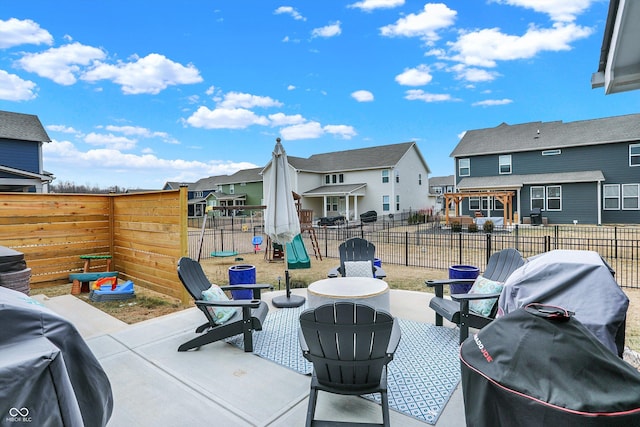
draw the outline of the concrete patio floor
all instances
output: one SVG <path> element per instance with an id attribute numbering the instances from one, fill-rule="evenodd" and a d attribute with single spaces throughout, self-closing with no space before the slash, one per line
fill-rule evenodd
<path id="1" fill-rule="evenodd" d="M 108 427 L 131 426 L 176 426 L 213 424 L 223 426 L 301 426 L 305 423 L 310 378 L 223 342 L 212 343 L 196 351 L 177 353 L 177 347 L 194 335 L 195 327 L 204 322 L 204 317 L 199 310 L 192 308 L 132 325 L 128 325 L 70 295 L 49 298 L 35 294 L 35 299 L 72 322 L 77 328 L 102 365 L 111 382 L 114 398 L 114 410 Z M 318 399 L 316 418 L 335 420 L 381 422 L 380 406 L 360 397 L 337 396 L 321 393 Z M 391 312 L 395 316 L 422 322 L 434 323 L 434 316 L 428 305 L 429 293 L 391 290 Z M 436 427 L 461 427 L 465 425 L 462 391 L 459 384 L 437 422 Z M 425 423 L 391 410 L 391 425 L 406 427 L 417 426 L 426 427 Z M 274 296 L 282 295 L 283 291 L 263 293 L 263 299 L 269 303 Z M 294 293 L 305 296 L 305 289 L 294 289 Z M 279 310 L 271 305 L 269 310 Z"/>

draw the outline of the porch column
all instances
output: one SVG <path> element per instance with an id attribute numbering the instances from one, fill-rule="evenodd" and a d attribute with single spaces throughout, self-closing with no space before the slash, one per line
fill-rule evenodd
<path id="1" fill-rule="evenodd" d="M 358 218 L 358 195 L 356 194 L 354 194 L 354 220 Z"/>
<path id="2" fill-rule="evenodd" d="M 327 208 L 326 210 L 327 202 L 327 196 L 325 195 L 323 195 L 323 217 L 326 217 L 327 215 Z"/>
<path id="3" fill-rule="evenodd" d="M 346 199 L 346 203 L 345 206 L 347 210 L 345 217 L 347 217 L 347 221 L 349 221 L 349 193 L 345 193 L 344 198 Z"/>

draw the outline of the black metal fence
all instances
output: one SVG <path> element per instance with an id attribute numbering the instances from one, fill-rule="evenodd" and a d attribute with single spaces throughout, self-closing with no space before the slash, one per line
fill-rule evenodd
<path id="1" fill-rule="evenodd" d="M 339 243 L 352 237 L 361 237 L 376 244 L 376 255 L 385 264 L 403 265 L 410 267 L 448 270 L 451 265 L 461 264 L 478 266 L 482 272 L 491 253 L 507 248 L 517 248 L 525 258 L 556 249 L 591 250 L 600 254 L 616 272 L 616 280 L 623 287 L 640 289 L 640 226 L 579 226 L 565 225 L 543 226 L 515 226 L 511 228 L 496 228 L 490 234 L 483 231 L 471 232 L 466 229 L 456 232 L 438 222 L 414 224 L 409 215 L 404 218 L 386 218 L 372 223 L 347 225 L 336 227 L 319 227 L 314 229 L 322 256 L 328 258 L 339 258 L 338 249 Z M 234 223 L 220 222 L 202 231 L 193 229 L 189 232 L 190 256 L 198 258 L 198 249 L 202 247 L 200 259 L 209 258 L 212 252 L 234 251 L 240 254 L 253 252 L 252 237 L 263 233 L 262 224 L 255 221 L 235 219 Z M 308 233 L 304 233 L 305 245 L 312 256 L 312 247 Z"/>

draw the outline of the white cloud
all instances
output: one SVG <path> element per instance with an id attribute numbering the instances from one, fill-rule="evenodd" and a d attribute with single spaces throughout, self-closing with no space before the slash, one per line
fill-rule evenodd
<path id="1" fill-rule="evenodd" d="M 266 126 L 270 124 L 268 119 L 262 116 L 258 116 L 253 112 L 249 110 L 241 108 L 230 109 L 218 108 L 211 110 L 206 107 L 202 106 L 186 120 L 186 123 L 196 128 L 215 129 L 243 129 L 253 125 L 259 125 Z"/>
<path id="2" fill-rule="evenodd" d="M 370 102 L 374 100 L 374 95 L 370 91 L 364 90 L 357 90 L 359 91 L 354 91 L 351 95 L 352 98 L 359 102 Z"/>
<path id="3" fill-rule="evenodd" d="M 125 135 L 132 136 L 137 136 L 145 138 L 159 138 L 164 140 L 165 142 L 175 144 L 180 143 L 166 132 L 152 131 L 144 127 L 132 126 L 120 126 L 108 125 L 104 128 L 110 132 L 116 132 L 121 133 Z"/>
<path id="4" fill-rule="evenodd" d="M 468 67 L 463 64 L 457 64 L 450 69 L 455 72 L 457 79 L 464 80 L 470 82 L 486 82 L 495 80 L 499 75 L 497 72 L 473 67 Z"/>
<path id="5" fill-rule="evenodd" d="M 299 13 L 296 9 L 290 6 L 282 6 L 277 8 L 274 12 L 274 14 L 287 14 L 291 16 L 296 20 L 299 20 L 306 21 L 306 18 Z"/>
<path id="6" fill-rule="evenodd" d="M 407 90 L 406 93 L 405 99 L 410 100 L 416 100 L 423 101 L 429 103 L 434 102 L 457 101 L 448 94 L 435 94 L 427 93 L 422 90 Z"/>
<path id="7" fill-rule="evenodd" d="M 431 3 L 427 3 L 421 13 L 415 14 L 410 14 L 405 17 L 401 18 L 393 24 L 382 27 L 380 31 L 383 36 L 392 37 L 400 36 L 407 37 L 419 37 L 428 42 L 439 40 L 438 31 L 453 25 L 457 12 L 449 8 L 444 4 L 440 3 L 436 4 Z"/>
<path id="8" fill-rule="evenodd" d="M 133 62 L 119 62 L 115 65 L 99 63 L 80 77 L 84 80 L 92 82 L 103 80 L 110 80 L 117 84 L 121 85 L 124 94 L 157 94 L 169 86 L 198 83 L 203 80 L 195 66 L 191 64 L 185 66 L 171 60 L 160 54 L 152 53 L 143 58 L 138 58 Z"/>
<path id="9" fill-rule="evenodd" d="M 339 136 L 344 139 L 350 139 L 358 134 L 352 126 L 342 125 L 327 125 L 322 129 L 327 133 Z"/>
<path id="10" fill-rule="evenodd" d="M 306 120 L 303 116 L 299 114 L 293 115 L 286 115 L 283 113 L 275 113 L 277 114 L 272 114 L 268 116 L 268 117 L 271 122 L 271 126 L 287 126 L 304 123 Z"/>
<path id="11" fill-rule="evenodd" d="M 287 90 L 291 91 L 296 89 L 296 86 L 292 85 L 288 85 L 287 88 Z"/>
<path id="12" fill-rule="evenodd" d="M 137 183 L 144 182 L 150 183 L 148 188 L 160 188 L 166 181 L 193 182 L 205 176 L 231 174 L 243 169 L 254 168 L 258 166 L 248 162 L 238 162 L 219 160 L 212 160 L 207 162 L 177 159 L 164 159 L 147 152 L 142 154 L 123 153 L 118 150 L 105 148 L 92 149 L 85 152 L 79 151 L 70 141 L 54 141 L 43 145 L 43 159 L 50 170 L 60 169 L 61 173 L 56 173 L 57 181 L 70 181 L 83 184 L 88 176 L 104 188 L 116 185 L 126 188 L 131 186 L 131 174 L 135 174 Z"/>
<path id="13" fill-rule="evenodd" d="M 48 78 L 61 85 L 71 85 L 75 84 L 77 80 L 76 75 L 81 72 L 81 66 L 87 66 L 97 60 L 103 59 L 106 55 L 101 49 L 76 43 L 72 43 L 56 48 L 52 48 L 40 53 L 30 53 L 26 54 L 16 62 L 20 67 L 27 71 L 35 73 L 42 77 Z"/>
<path id="14" fill-rule="evenodd" d="M 321 137 L 325 134 L 332 134 L 340 137 L 344 139 L 350 139 L 357 134 L 353 127 L 344 125 L 327 125 L 322 127 L 320 123 L 313 121 L 291 126 L 281 129 L 280 133 L 284 140 L 316 139 Z"/>
<path id="15" fill-rule="evenodd" d="M 404 5 L 405 0 L 364 0 L 348 5 L 349 8 L 357 8 L 368 12 L 377 9 L 385 9 L 398 7 Z"/>
<path id="16" fill-rule="evenodd" d="M 427 65 L 422 64 L 417 67 L 410 69 L 405 69 L 405 71 L 395 77 L 396 82 L 402 85 L 409 86 L 421 86 L 429 83 L 433 78 Z"/>
<path id="17" fill-rule="evenodd" d="M 555 23 L 552 28 L 541 29 L 531 25 L 523 36 L 508 35 L 500 32 L 499 28 L 485 29 L 467 33 L 460 36 L 458 40 L 450 45 L 451 49 L 456 53 L 451 59 L 455 60 L 468 65 L 487 67 L 495 67 L 498 60 L 504 61 L 530 58 L 542 51 L 563 51 L 572 49 L 569 43 L 587 37 L 593 33 L 593 29 L 572 24 L 565 24 Z"/>
<path id="18" fill-rule="evenodd" d="M 312 37 L 321 37 L 328 38 L 340 35 L 341 33 L 341 21 L 336 21 L 336 22 L 323 27 L 317 28 L 312 31 Z"/>
<path id="19" fill-rule="evenodd" d="M 498 3 L 527 8 L 537 12 L 547 14 L 554 21 L 559 21 L 570 22 L 575 20 L 576 16 L 581 14 L 590 7 L 594 0 L 564 0 L 560 1 L 554 0 L 493 0 Z"/>
<path id="20" fill-rule="evenodd" d="M 10 101 L 24 101 L 36 98 L 36 92 L 35 94 L 36 85 L 34 82 L 22 79 L 18 76 L 14 74 L 10 74 L 4 70 L 0 70 L 0 99 Z"/>
<path id="21" fill-rule="evenodd" d="M 261 107 L 265 108 L 270 107 L 278 107 L 282 106 L 282 103 L 269 97 L 259 96 L 244 93 L 230 92 L 225 94 L 222 101 L 217 105 L 221 108 L 229 109 L 238 108 L 246 108 Z"/>
<path id="22" fill-rule="evenodd" d="M 318 122 L 313 121 L 302 124 L 299 124 L 283 128 L 280 132 L 281 136 L 285 140 L 316 139 L 320 137 L 324 134 L 322 127 Z"/>
<path id="23" fill-rule="evenodd" d="M 495 106 L 511 104 L 514 100 L 504 98 L 506 99 L 494 100 L 487 100 L 473 103 L 472 106 Z"/>
<path id="24" fill-rule="evenodd" d="M 55 132 L 59 132 L 68 134 L 81 135 L 81 132 L 72 127 L 71 127 L 64 125 L 49 125 L 45 127 L 49 130 Z"/>
<path id="25" fill-rule="evenodd" d="M 85 136 L 84 141 L 88 144 L 96 146 L 104 146 L 109 149 L 116 150 L 130 150 L 136 146 L 137 140 L 111 134 L 100 134 L 92 132 Z"/>
<path id="26" fill-rule="evenodd" d="M 24 44 L 42 44 L 51 45 L 53 42 L 53 38 L 49 32 L 41 28 L 38 24 L 31 20 L 19 20 L 15 18 L 11 18 L 6 21 L 0 20 L 0 48 L 8 48 Z"/>

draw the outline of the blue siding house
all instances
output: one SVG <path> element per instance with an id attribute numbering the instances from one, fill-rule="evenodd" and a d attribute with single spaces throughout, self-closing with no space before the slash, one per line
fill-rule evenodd
<path id="1" fill-rule="evenodd" d="M 42 143 L 51 141 L 37 116 L 4 111 L 0 111 L 0 192 L 48 192 L 48 185 L 55 177 L 43 170 L 42 153 Z"/>
<path id="2" fill-rule="evenodd" d="M 514 125 L 503 123 L 494 128 L 467 131 L 451 154 L 455 161 L 457 191 L 465 193 L 478 191 L 510 191 L 514 193 L 513 210 L 521 221 L 529 219 L 532 209 L 539 208 L 549 224 L 583 223 L 590 224 L 640 223 L 640 114 L 629 115 L 565 123 L 561 121 L 547 122 L 536 122 Z M 479 211 L 486 216 L 502 217 L 504 206 L 492 197 L 470 197 L 463 199 L 461 215 Z"/>

